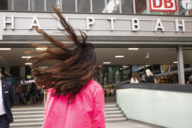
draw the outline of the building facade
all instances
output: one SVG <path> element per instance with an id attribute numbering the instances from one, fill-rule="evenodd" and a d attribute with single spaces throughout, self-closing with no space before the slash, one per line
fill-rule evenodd
<path id="1" fill-rule="evenodd" d="M 185 70 L 183 65 L 188 65 L 187 68 L 191 67 L 192 60 L 187 56 L 191 54 L 190 52 L 192 44 L 190 39 L 192 39 L 191 10 L 185 11 L 180 5 L 180 0 L 175 1 L 177 11 L 151 11 L 150 6 L 150 0 L 2 0 L 0 6 L 0 31 L 0 47 L 5 48 L 25 48 L 23 49 L 31 48 L 28 42 L 29 40 L 34 41 L 38 41 L 42 43 L 48 43 L 35 31 L 34 26 L 36 26 L 44 30 L 48 33 L 53 35 L 55 38 L 67 43 L 60 32 L 63 31 L 62 26 L 49 14 L 53 12 L 50 4 L 58 8 L 63 14 L 67 20 L 76 30 L 81 29 L 88 35 L 88 41 L 92 42 L 96 47 L 96 52 L 103 63 L 110 65 L 122 65 L 118 69 L 122 77 L 124 78 L 123 72 L 128 72 L 121 70 L 124 65 L 129 66 L 131 71 L 130 73 L 137 71 L 133 68 L 136 64 L 138 74 L 140 71 L 140 67 L 144 66 L 146 70 L 149 67 L 155 67 L 151 65 L 159 65 L 159 72 L 156 74 L 162 74 L 161 69 L 162 65 L 168 65 L 170 70 L 173 63 L 176 63 L 178 75 L 177 80 L 182 84 L 186 83 L 185 76 Z M 9 56 L 5 53 L 1 52 L 2 57 L 5 61 L 1 61 L 1 66 L 25 66 L 25 59 L 21 60 L 18 62 L 11 57 L 11 52 Z M 114 51 L 118 55 L 129 56 L 123 60 L 114 59 Z M 140 53 L 126 52 L 127 48 L 137 48 Z M 107 73 L 102 73 L 102 79 L 100 83 L 104 84 L 105 74 L 109 75 L 109 68 L 107 65 Z M 107 83 L 114 84 L 109 81 L 109 76 L 107 76 Z M 21 59 L 22 53 L 15 58 Z M 149 54 L 150 54 L 150 59 L 144 57 Z M 98 74 L 97 79 L 101 78 L 100 74 Z M 156 6 L 160 6 L 160 3 L 156 3 Z M 168 53 L 171 49 L 174 53 Z M 124 80 L 121 77 L 121 81 L 124 82 Z M 167 52 L 163 52 L 166 48 Z M 158 55 L 160 59 L 156 59 Z M 172 74 L 167 72 L 162 72 L 164 73 Z M 19 73 L 23 75 L 27 73 Z M 159 50 L 159 53 L 154 51 Z M 189 75 L 191 70 L 190 69 L 188 73 Z M 108 51 L 112 51 L 109 54 Z M 164 54 L 164 56 L 159 56 Z"/>

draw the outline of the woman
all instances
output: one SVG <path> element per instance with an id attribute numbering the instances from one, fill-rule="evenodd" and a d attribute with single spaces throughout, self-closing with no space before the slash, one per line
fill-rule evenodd
<path id="1" fill-rule="evenodd" d="M 139 79 L 137 73 L 132 73 L 131 83 L 139 83 Z"/>
<path id="2" fill-rule="evenodd" d="M 44 86 L 44 89 L 48 89 L 47 99 L 45 108 L 43 128 L 105 128 L 104 95 L 102 87 L 96 82 L 92 79 L 94 74 L 100 69 L 96 54 L 94 50 L 94 46 L 90 43 L 86 42 L 87 38 L 86 34 L 79 30 L 81 35 L 79 38 L 76 34 L 73 28 L 67 23 L 65 19 L 62 15 L 56 8 L 52 6 L 66 32 L 66 39 L 74 44 L 64 44 L 50 36 L 41 29 L 36 28 L 37 32 L 43 35 L 45 39 L 52 43 L 49 45 L 42 45 L 34 43 L 30 43 L 34 46 L 39 47 L 47 47 L 46 51 L 31 51 L 26 53 L 35 53 L 39 54 L 28 59 L 28 62 L 32 63 L 31 65 L 32 71 L 32 75 L 35 79 L 36 84 L 41 87 Z M 53 61 L 54 59 L 55 65 L 50 66 L 44 69 L 38 67 L 38 65 L 45 61 Z"/>
<path id="3" fill-rule="evenodd" d="M 154 83 L 154 76 L 152 72 L 148 69 L 147 68 L 146 73 L 145 83 Z"/>

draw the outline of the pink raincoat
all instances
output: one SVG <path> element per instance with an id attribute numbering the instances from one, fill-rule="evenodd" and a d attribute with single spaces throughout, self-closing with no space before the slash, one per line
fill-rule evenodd
<path id="1" fill-rule="evenodd" d="M 77 94 L 72 103 L 68 105 L 68 99 L 69 95 L 65 96 L 60 96 L 58 99 L 58 96 L 51 97 L 53 96 L 50 96 L 54 93 L 54 89 L 49 89 L 47 96 L 46 107 L 45 105 L 44 121 L 43 128 L 105 128 L 105 124 L 104 99 L 104 95 L 102 87 L 96 82 L 93 80 L 91 80 L 86 87 L 81 90 L 79 94 Z"/>

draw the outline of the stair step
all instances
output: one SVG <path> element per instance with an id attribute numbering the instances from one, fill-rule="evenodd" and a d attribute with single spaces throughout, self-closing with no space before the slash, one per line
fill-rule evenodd
<path id="1" fill-rule="evenodd" d="M 124 114 L 116 114 L 114 115 L 105 115 L 106 120 L 108 118 L 115 118 L 120 117 L 124 117 Z"/>
<path id="2" fill-rule="evenodd" d="M 23 112 L 12 112 L 13 115 L 19 115 L 32 114 L 44 114 L 44 111 L 25 111 Z"/>
<path id="3" fill-rule="evenodd" d="M 107 122 L 114 121 L 112 122 L 117 121 L 127 121 L 127 118 L 123 117 L 125 118 L 118 118 L 106 119 L 106 123 Z"/>
<path id="4" fill-rule="evenodd" d="M 105 111 L 105 114 L 108 114 L 106 115 L 111 114 L 121 114 L 123 112 L 119 111 Z"/>
<path id="5" fill-rule="evenodd" d="M 23 122 L 43 122 L 44 121 L 43 118 L 36 118 L 34 119 L 14 119 L 14 123 Z"/>
<path id="6" fill-rule="evenodd" d="M 24 127 L 33 126 L 33 128 L 36 128 L 38 126 L 39 127 L 43 125 L 43 122 L 36 122 L 34 123 L 11 123 L 10 126 L 12 128 L 12 127 L 15 128 L 19 128 Z"/>
<path id="7" fill-rule="evenodd" d="M 117 106 L 116 108 L 105 108 L 105 111 L 109 111 L 120 110 Z"/>
<path id="8" fill-rule="evenodd" d="M 16 115 L 18 116 L 13 115 L 13 118 L 15 119 L 26 118 L 24 119 L 29 118 L 43 118 L 44 116 L 44 114 L 40 114 L 42 115 Z"/>
<path id="9" fill-rule="evenodd" d="M 44 108 L 42 107 L 40 108 L 26 108 L 18 109 L 14 109 L 10 110 L 13 112 L 24 111 L 44 111 Z"/>

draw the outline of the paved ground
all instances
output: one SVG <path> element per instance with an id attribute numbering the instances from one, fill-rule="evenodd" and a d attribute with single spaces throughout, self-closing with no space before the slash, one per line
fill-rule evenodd
<path id="1" fill-rule="evenodd" d="M 154 126 L 150 126 L 146 124 L 142 124 L 137 122 L 131 121 L 124 121 L 120 122 L 107 122 L 106 124 L 106 128 L 161 128 L 163 127 Z"/>

